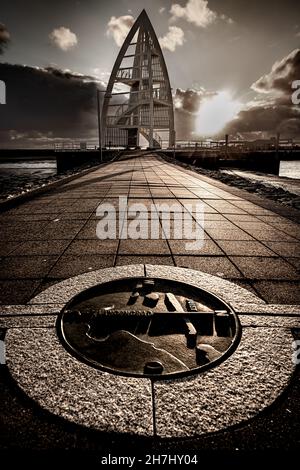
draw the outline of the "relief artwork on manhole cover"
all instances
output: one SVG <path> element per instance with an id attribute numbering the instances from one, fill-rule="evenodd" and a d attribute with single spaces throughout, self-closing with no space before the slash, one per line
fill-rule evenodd
<path id="1" fill-rule="evenodd" d="M 67 350 L 81 360 L 92 366 L 113 373 L 138 377 L 168 378 L 195 373 L 217 365 L 228 357 L 236 348 L 240 338 L 240 325 L 237 317 L 230 307 L 213 294 L 191 285 L 164 279 L 131 278 L 108 282 L 83 292 L 66 305 L 58 318 L 57 327 L 60 338 Z"/>

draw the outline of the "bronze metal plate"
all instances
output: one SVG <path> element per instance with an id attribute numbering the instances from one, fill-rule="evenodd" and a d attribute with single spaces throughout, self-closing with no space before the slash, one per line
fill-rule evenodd
<path id="1" fill-rule="evenodd" d="M 138 377 L 169 378 L 196 373 L 217 365 L 228 357 L 238 345 L 240 338 L 240 325 L 237 316 L 229 306 L 216 296 L 199 288 L 186 284 L 165 279 L 132 278 L 108 282 L 83 292 L 66 305 L 58 318 L 57 327 L 59 335 L 65 347 L 79 359 L 94 367 L 113 373 Z"/>

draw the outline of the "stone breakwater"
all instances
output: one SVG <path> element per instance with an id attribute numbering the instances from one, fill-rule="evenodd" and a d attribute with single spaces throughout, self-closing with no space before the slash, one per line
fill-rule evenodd
<path id="1" fill-rule="evenodd" d="M 253 178 L 249 178 L 246 174 L 241 176 L 231 171 L 219 170 L 210 170 L 197 167 L 193 165 L 174 160 L 174 159 L 168 156 L 164 156 L 164 159 L 169 162 L 203 175 L 216 179 L 228 185 L 243 189 L 249 192 L 255 193 L 264 197 L 270 199 L 286 206 L 295 208 L 300 210 L 300 196 L 277 186 L 272 184 L 272 177 L 265 175 L 265 181 L 258 181 Z M 299 186 L 300 188 L 300 181 Z"/>

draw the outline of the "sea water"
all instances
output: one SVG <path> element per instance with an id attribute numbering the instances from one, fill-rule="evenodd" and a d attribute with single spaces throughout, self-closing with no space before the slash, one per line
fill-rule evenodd
<path id="1" fill-rule="evenodd" d="M 281 161 L 280 163 L 279 176 L 291 178 L 300 179 L 300 160 L 296 161 Z"/>
<path id="2" fill-rule="evenodd" d="M 20 188 L 25 186 L 23 185 L 34 185 L 35 183 L 39 183 L 56 174 L 56 160 L 45 159 L 37 160 L 29 160 L 6 161 L 0 164 L 0 194 L 5 195 L 16 192 Z"/>

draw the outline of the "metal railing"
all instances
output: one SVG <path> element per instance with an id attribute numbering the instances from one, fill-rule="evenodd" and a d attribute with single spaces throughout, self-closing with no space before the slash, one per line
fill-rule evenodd
<path id="1" fill-rule="evenodd" d="M 83 151 L 94 150 L 98 148 L 99 144 L 97 139 L 93 139 L 95 140 L 85 141 L 71 141 L 64 142 L 66 141 L 55 142 L 52 147 L 56 151 L 70 150 L 79 151 Z"/>
<path id="2" fill-rule="evenodd" d="M 251 151 L 273 151 L 278 149 L 278 151 L 300 151 L 300 141 L 295 141 L 291 142 L 285 141 L 280 141 L 278 144 L 272 140 L 264 142 L 256 141 L 229 141 L 227 146 L 225 140 L 213 141 L 208 140 L 196 141 L 192 141 L 176 140 L 176 149 L 203 150 L 211 150 L 223 152 L 227 149 L 227 151 L 233 153 L 237 153 Z"/>

